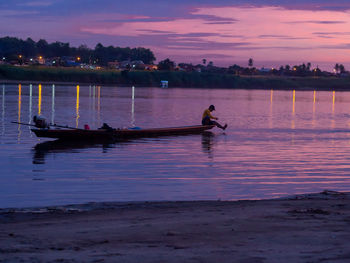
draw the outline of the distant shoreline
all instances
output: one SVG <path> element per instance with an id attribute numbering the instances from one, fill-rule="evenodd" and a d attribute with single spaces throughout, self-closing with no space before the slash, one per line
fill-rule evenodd
<path id="1" fill-rule="evenodd" d="M 263 89 L 286 90 L 301 90 L 350 91 L 350 77 L 307 77 L 273 76 L 269 75 L 263 76 L 237 76 L 230 74 L 209 73 L 170 71 L 127 71 L 105 70 L 90 70 L 75 68 L 22 67 L 6 66 L 2 65 L 0 68 L 0 83 L 33 83 L 65 85 L 102 85 L 106 86 L 115 85 L 129 86 L 152 87 L 160 87 L 161 80 L 168 80 L 170 88 L 182 88 L 235 89 Z"/>

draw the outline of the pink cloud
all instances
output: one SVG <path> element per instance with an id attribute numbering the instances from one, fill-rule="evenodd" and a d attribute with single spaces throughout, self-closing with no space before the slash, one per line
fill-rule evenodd
<path id="1" fill-rule="evenodd" d="M 309 61 L 350 61 L 350 54 L 345 54 L 341 47 L 350 43 L 350 36 L 345 34 L 327 38 L 313 32 L 347 32 L 350 27 L 350 13 L 342 11 L 316 10 L 292 10 L 274 6 L 254 7 L 233 7 L 228 6 L 213 8 L 199 8 L 194 10 L 191 18 L 181 18 L 165 21 L 142 21 L 114 23 L 104 23 L 86 26 L 82 26 L 80 30 L 86 33 L 115 36 L 142 37 L 146 34 L 150 36 L 154 35 L 163 36 L 173 45 L 159 47 L 156 42 L 150 47 L 162 53 L 170 53 L 175 56 L 205 53 L 212 52 L 241 60 L 245 60 L 250 57 L 254 57 L 256 61 L 270 59 L 277 61 L 288 61 L 292 60 Z M 244 42 L 249 44 L 242 47 L 232 48 L 229 44 Z M 203 43 L 207 43 L 207 50 L 201 48 L 196 51 L 196 43 Z M 234 23 L 214 23 L 215 17 L 220 21 L 234 21 Z M 226 45 L 228 49 L 219 49 L 214 46 Z M 210 21 L 206 20 L 205 16 L 211 16 Z M 196 36 L 189 37 L 185 35 L 192 35 Z"/>

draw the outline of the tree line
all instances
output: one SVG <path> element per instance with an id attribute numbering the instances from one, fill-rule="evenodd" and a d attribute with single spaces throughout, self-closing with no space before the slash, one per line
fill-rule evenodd
<path id="1" fill-rule="evenodd" d="M 207 60 L 203 59 L 201 64 L 194 65 L 186 63 L 179 63 L 177 68 L 175 62 L 168 58 L 164 60 L 159 62 L 158 67 L 159 70 L 173 71 L 179 68 L 188 71 L 195 71 L 213 73 L 223 74 L 246 75 L 265 75 L 288 76 L 299 76 L 303 77 L 312 76 L 328 76 L 334 73 L 339 74 L 350 74 L 345 68 L 344 64 L 336 64 L 333 69 L 333 73 L 323 71 L 317 66 L 313 68 L 310 62 L 292 66 L 289 65 L 281 66 L 278 68 L 264 68 L 258 69 L 254 66 L 254 62 L 252 58 L 249 58 L 248 63 L 248 67 L 243 67 L 239 65 L 235 64 L 228 67 L 218 67 L 213 65 L 215 64 L 211 61 L 207 64 Z"/>
<path id="2" fill-rule="evenodd" d="M 57 41 L 49 44 L 46 40 L 42 39 L 36 42 L 30 38 L 24 40 L 13 37 L 4 37 L 0 39 L 0 57 L 9 61 L 21 59 L 35 58 L 41 56 L 45 58 L 64 57 L 64 56 L 71 57 L 78 57 L 81 63 L 97 64 L 105 67 L 109 62 L 130 60 L 131 61 L 140 60 L 147 64 L 152 64 L 156 59 L 152 51 L 142 47 L 135 48 L 125 47 L 126 48 L 111 46 L 104 46 L 100 43 L 97 44 L 93 50 L 84 45 L 80 45 L 79 47 L 71 47 L 69 43 L 66 43 Z"/>

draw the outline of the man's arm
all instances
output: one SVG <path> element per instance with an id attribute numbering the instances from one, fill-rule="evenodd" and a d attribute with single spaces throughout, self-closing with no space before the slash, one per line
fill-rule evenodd
<path id="1" fill-rule="evenodd" d="M 218 120 L 218 118 L 213 116 L 214 115 L 211 115 L 210 111 L 208 114 L 211 120 L 212 119 Z"/>

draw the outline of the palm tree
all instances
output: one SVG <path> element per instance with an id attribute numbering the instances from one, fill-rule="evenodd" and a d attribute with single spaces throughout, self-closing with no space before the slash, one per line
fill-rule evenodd
<path id="1" fill-rule="evenodd" d="M 251 67 L 253 66 L 253 59 L 251 58 L 249 58 L 248 62 L 248 66 Z"/>
<path id="2" fill-rule="evenodd" d="M 340 69 L 340 68 L 338 63 L 337 62 L 334 68 L 335 72 L 338 73 Z"/>
<path id="3" fill-rule="evenodd" d="M 307 64 L 307 70 L 310 71 L 311 67 L 311 63 L 309 61 Z"/>

